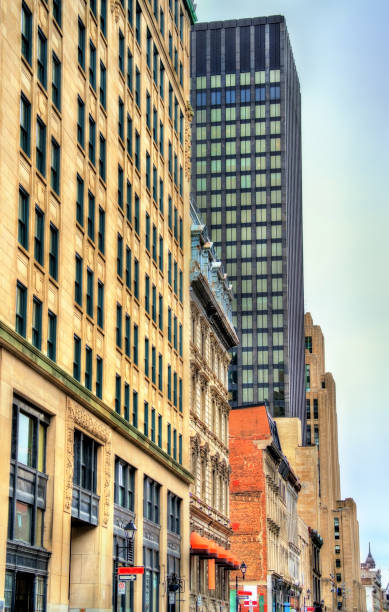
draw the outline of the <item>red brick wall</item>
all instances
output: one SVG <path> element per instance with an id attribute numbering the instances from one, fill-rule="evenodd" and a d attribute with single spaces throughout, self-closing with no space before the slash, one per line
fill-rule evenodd
<path id="1" fill-rule="evenodd" d="M 267 567 L 266 542 L 266 508 L 265 483 L 263 465 L 263 452 L 262 448 L 266 448 L 265 440 L 270 440 L 270 430 L 265 406 L 255 407 L 230 411 L 230 463 L 231 469 L 230 492 L 230 517 L 234 532 L 230 542 L 233 555 L 237 557 L 240 563 L 244 561 L 247 566 L 246 579 L 266 584 Z M 242 578 L 239 570 L 238 577 Z"/>

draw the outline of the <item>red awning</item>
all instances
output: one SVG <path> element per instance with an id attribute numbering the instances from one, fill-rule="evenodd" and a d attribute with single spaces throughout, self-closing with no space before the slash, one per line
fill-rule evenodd
<path id="1" fill-rule="evenodd" d="M 209 554 L 209 544 L 208 540 L 196 532 L 192 532 L 190 538 L 191 554 L 195 555 L 208 556 Z"/>

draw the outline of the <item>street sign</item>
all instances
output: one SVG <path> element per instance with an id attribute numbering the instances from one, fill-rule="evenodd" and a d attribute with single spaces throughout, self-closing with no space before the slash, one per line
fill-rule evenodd
<path id="1" fill-rule="evenodd" d="M 124 575 L 120 576 L 120 581 L 135 581 L 137 579 L 137 575 L 132 574 L 130 575 Z"/>
<path id="2" fill-rule="evenodd" d="M 125 595 L 125 582 L 121 581 L 119 581 L 118 584 L 118 594 L 121 595 Z"/>
<path id="3" fill-rule="evenodd" d="M 139 574 L 144 574 L 144 567 L 142 566 L 131 566 L 127 567 L 123 566 L 122 567 L 118 567 L 118 575 L 122 580 L 122 577 L 126 575 Z"/>

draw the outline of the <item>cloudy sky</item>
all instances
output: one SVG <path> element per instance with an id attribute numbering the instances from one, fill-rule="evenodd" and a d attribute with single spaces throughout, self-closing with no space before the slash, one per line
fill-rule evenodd
<path id="1" fill-rule="evenodd" d="M 342 492 L 342 497 L 352 497 L 357 501 L 362 561 L 366 557 L 370 540 L 377 565 L 382 568 L 385 584 L 389 581 L 389 403 L 386 386 L 389 375 L 389 214 L 388 189 L 389 167 L 389 37 L 387 29 L 389 21 L 389 0 L 383 0 L 206 0 L 197 0 L 198 21 L 229 19 L 279 14 L 285 15 L 300 80 L 302 98 L 305 309 L 311 312 L 314 322 L 322 327 L 326 342 L 326 369 L 332 373 L 336 381 Z"/>

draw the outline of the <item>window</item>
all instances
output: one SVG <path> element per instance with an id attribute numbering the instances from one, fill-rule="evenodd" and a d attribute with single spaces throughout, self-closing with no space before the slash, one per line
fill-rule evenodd
<path id="1" fill-rule="evenodd" d="M 312 353 L 312 336 L 305 336 L 305 350 L 306 350 L 311 353 Z"/>
<path id="2" fill-rule="evenodd" d="M 121 412 L 121 377 L 117 374 L 116 373 L 115 380 L 115 410 L 119 415 Z"/>
<path id="3" fill-rule="evenodd" d="M 310 399 L 306 399 L 306 419 L 308 419 L 308 421 L 311 417 L 311 410 Z"/>
<path id="4" fill-rule="evenodd" d="M 311 365 L 307 364 L 305 366 L 305 387 L 306 391 L 310 391 L 310 366 Z"/>
<path id="5" fill-rule="evenodd" d="M 42 210 L 37 206 L 35 208 L 35 225 L 34 248 L 34 256 L 37 262 L 42 265 L 44 264 L 44 214 Z"/>
<path id="6" fill-rule="evenodd" d="M 13 403 L 12 436 L 11 463 L 16 485 L 12 489 L 9 510 L 10 519 L 8 527 L 9 539 L 19 541 L 29 545 L 40 547 L 43 545 L 43 531 L 47 481 L 45 461 L 46 455 L 46 435 L 49 418 L 40 410 L 38 410 L 15 397 Z"/>
<path id="7" fill-rule="evenodd" d="M 92 349 L 88 346 L 86 346 L 85 349 L 85 387 L 90 390 L 92 389 L 92 365 L 93 353 Z"/>
<path id="8" fill-rule="evenodd" d="M 98 239 L 98 247 L 102 254 L 103 252 L 104 254 L 105 246 L 105 212 L 100 206 L 99 208 L 99 218 Z"/>
<path id="9" fill-rule="evenodd" d="M 145 401 L 144 404 L 144 432 L 143 432 L 145 436 L 148 436 L 149 424 L 149 405 L 147 401 Z"/>
<path id="10" fill-rule="evenodd" d="M 75 301 L 82 307 L 82 258 L 76 253 L 75 260 Z"/>
<path id="11" fill-rule="evenodd" d="M 97 323 L 103 330 L 104 324 L 104 285 L 99 279 L 98 283 L 97 304 Z"/>
<path id="12" fill-rule="evenodd" d="M 119 42 L 118 61 L 119 69 L 122 74 L 124 74 L 124 45 L 125 39 L 124 41 L 124 36 L 121 30 L 119 28 Z"/>
<path id="13" fill-rule="evenodd" d="M 106 0 L 101 0 L 100 5 L 100 28 L 104 36 L 106 35 Z"/>
<path id="14" fill-rule="evenodd" d="M 87 268 L 87 280 L 86 303 L 86 312 L 89 316 L 93 318 L 94 306 L 94 275 L 93 271 Z"/>
<path id="15" fill-rule="evenodd" d="M 95 237 L 95 196 L 88 190 L 88 215 L 87 222 L 88 236 L 94 243 Z"/>
<path id="16" fill-rule="evenodd" d="M 163 328 L 163 297 L 160 293 L 159 295 L 159 305 L 158 324 L 159 328 L 162 332 Z"/>
<path id="17" fill-rule="evenodd" d="M 18 281 L 16 291 L 16 319 L 15 326 L 16 332 L 25 337 L 26 335 L 26 329 L 27 307 L 27 289 L 23 284 Z"/>
<path id="18" fill-rule="evenodd" d="M 95 165 L 96 149 L 96 125 L 94 120 L 92 116 L 90 114 L 89 116 L 89 142 L 88 147 L 89 155 L 89 159 L 93 165 Z"/>
<path id="19" fill-rule="evenodd" d="M 153 225 L 152 232 L 152 257 L 155 263 L 157 263 L 157 229 L 155 225 Z"/>
<path id="20" fill-rule="evenodd" d="M 73 372 L 73 376 L 76 380 L 80 381 L 81 371 L 81 341 L 79 337 L 75 334 L 74 335 L 74 349 Z"/>
<path id="21" fill-rule="evenodd" d="M 100 142 L 99 153 L 99 171 L 101 179 L 104 181 L 106 180 L 106 143 L 105 139 L 101 133 L 99 138 Z"/>
<path id="22" fill-rule="evenodd" d="M 53 137 L 51 140 L 51 187 L 58 196 L 60 192 L 60 146 Z"/>
<path id="23" fill-rule="evenodd" d="M 34 296 L 33 301 L 32 324 L 32 344 L 41 351 L 42 335 L 42 304 L 40 300 Z"/>
<path id="24" fill-rule="evenodd" d="M 97 356 L 96 361 L 96 396 L 101 399 L 102 397 L 103 375 L 103 360 L 101 357 Z"/>
<path id="25" fill-rule="evenodd" d="M 132 274 L 131 275 L 132 259 L 132 255 L 131 250 L 127 245 L 126 250 L 126 285 L 129 290 L 131 290 Z"/>
<path id="26" fill-rule="evenodd" d="M 42 175 L 46 177 L 46 127 L 42 120 L 38 116 L 37 120 L 36 145 L 36 164 L 37 168 Z"/>
<path id="27" fill-rule="evenodd" d="M 123 211 L 124 201 L 124 193 L 123 195 L 124 189 L 124 182 L 123 171 L 122 167 L 118 164 L 118 205 Z"/>
<path id="28" fill-rule="evenodd" d="M 92 492 L 96 493 L 97 457 L 97 443 L 91 438 L 87 436 L 77 429 L 74 432 L 74 456 L 73 479 L 73 485 Z"/>
<path id="29" fill-rule="evenodd" d="M 137 1 L 136 6 L 136 19 L 135 32 L 136 40 L 139 45 L 141 45 L 141 9 Z"/>
<path id="30" fill-rule="evenodd" d="M 156 324 L 157 316 L 157 306 L 156 291 L 156 287 L 154 284 L 152 287 L 152 319 Z"/>
<path id="31" fill-rule="evenodd" d="M 134 259 L 134 272 L 133 285 L 134 295 L 138 300 L 139 296 L 139 263 L 137 259 Z"/>
<path id="32" fill-rule="evenodd" d="M 138 67 L 136 67 L 135 90 L 135 101 L 138 107 L 140 107 L 141 84 L 141 76 Z"/>
<path id="33" fill-rule="evenodd" d="M 167 521 L 167 527 L 170 532 L 180 535 L 180 517 L 181 499 L 174 494 L 168 491 L 167 508 L 168 512 Z"/>
<path id="34" fill-rule="evenodd" d="M 90 39 L 89 48 L 90 46 L 89 68 L 89 82 L 95 92 L 96 90 L 96 49 L 92 41 Z"/>
<path id="35" fill-rule="evenodd" d="M 124 105 L 123 101 L 119 96 L 118 105 L 118 134 L 120 138 L 124 141 Z"/>
<path id="36" fill-rule="evenodd" d="M 80 97 L 78 97 L 78 111 L 77 134 L 77 138 L 78 142 L 83 149 L 84 147 L 85 135 L 84 130 L 85 132 L 85 108 L 84 103 Z"/>
<path id="37" fill-rule="evenodd" d="M 138 395 L 137 391 L 133 390 L 133 402 L 132 419 L 132 423 L 134 427 L 138 427 Z"/>
<path id="38" fill-rule="evenodd" d="M 30 141 L 31 119 L 31 107 L 30 103 L 26 97 L 21 93 L 20 108 L 20 147 L 24 152 L 28 156 L 30 156 Z"/>
<path id="39" fill-rule="evenodd" d="M 57 322 L 56 315 L 49 310 L 48 313 L 48 322 L 47 345 L 47 355 L 51 360 L 56 361 L 56 324 Z"/>
<path id="40" fill-rule="evenodd" d="M 78 63 L 84 71 L 85 67 L 85 27 L 83 23 L 79 17 L 78 19 Z"/>
<path id="41" fill-rule="evenodd" d="M 26 60 L 31 66 L 32 46 L 32 14 L 27 6 L 23 1 L 22 5 L 21 22 L 21 53 Z"/>
<path id="42" fill-rule="evenodd" d="M 133 92 L 133 57 L 129 49 L 127 49 L 127 85 L 131 93 Z"/>
<path id="43" fill-rule="evenodd" d="M 126 313 L 125 320 L 125 352 L 126 356 L 130 358 L 130 354 L 131 334 L 131 320 L 130 316 Z"/>
<path id="44" fill-rule="evenodd" d="M 167 426 L 167 454 L 170 455 L 171 455 L 171 426 L 170 422 Z"/>
<path id="45" fill-rule="evenodd" d="M 158 445 L 161 449 L 162 447 L 162 415 L 158 415 Z"/>
<path id="46" fill-rule="evenodd" d="M 130 156 L 132 156 L 133 152 L 133 125 L 132 120 L 129 114 L 127 114 L 127 151 Z"/>
<path id="47" fill-rule="evenodd" d="M 136 130 L 135 132 L 135 167 L 136 167 L 139 172 L 140 170 L 140 137 L 138 132 Z"/>
<path id="48" fill-rule="evenodd" d="M 314 419 L 318 419 L 319 418 L 318 409 L 318 400 L 316 397 L 313 401 L 313 407 L 314 415 Z"/>
<path id="49" fill-rule="evenodd" d="M 116 343 L 117 347 L 121 348 L 122 346 L 122 306 L 119 304 L 117 304 L 116 309 Z"/>
<path id="50" fill-rule="evenodd" d="M 99 94 L 100 102 L 104 109 L 106 108 L 106 69 L 104 64 L 100 60 L 100 85 Z"/>
<path id="51" fill-rule="evenodd" d="M 148 378 L 149 376 L 149 339 L 147 338 L 145 338 L 144 343 L 144 366 L 145 374 Z"/>
<path id="52" fill-rule="evenodd" d="M 161 354 L 159 354 L 158 359 L 158 387 L 159 391 L 163 392 L 163 358 Z"/>
<path id="53" fill-rule="evenodd" d="M 130 511 L 134 511 L 135 487 L 135 469 L 129 464 L 117 457 L 115 459 L 115 473 L 114 496 L 114 503 Z"/>
<path id="54" fill-rule="evenodd" d="M 151 375 L 152 383 L 155 384 L 156 384 L 156 350 L 155 346 L 152 346 L 152 362 Z"/>
<path id="55" fill-rule="evenodd" d="M 133 333 L 133 358 L 134 364 L 138 365 L 138 325 L 134 324 Z"/>
<path id="56" fill-rule="evenodd" d="M 21 187 L 19 187 L 19 199 L 18 222 L 18 240 L 21 245 L 26 249 L 28 249 L 29 241 L 29 196 L 27 192 Z"/>
<path id="57" fill-rule="evenodd" d="M 158 525 L 160 521 L 159 515 L 160 493 L 160 485 L 156 482 L 147 476 L 144 476 L 144 518 Z"/>

